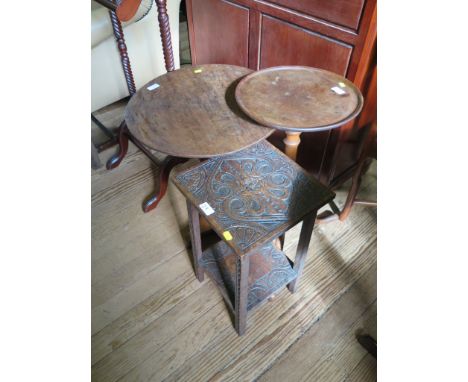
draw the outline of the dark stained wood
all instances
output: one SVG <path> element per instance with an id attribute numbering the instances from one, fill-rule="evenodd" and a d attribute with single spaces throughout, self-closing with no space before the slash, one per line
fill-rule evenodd
<path id="1" fill-rule="evenodd" d="M 259 126 L 248 119 L 240 110 L 234 100 L 235 80 L 251 71 L 238 67 L 212 66 L 208 68 L 186 69 L 177 72 L 167 79 L 175 70 L 169 22 L 165 0 L 156 0 L 158 11 L 158 17 L 167 74 L 156 79 L 159 83 L 159 89 L 148 90 L 146 84 L 130 102 L 125 111 L 125 119 L 130 121 L 131 128 L 120 129 L 120 151 L 110 159 L 107 165 L 108 169 L 117 167 L 126 155 L 129 137 L 154 163 L 154 158 L 147 147 L 153 148 L 174 157 L 167 158 L 160 170 L 160 178 L 159 189 L 143 204 L 143 210 L 147 212 L 155 208 L 166 192 L 169 173 L 173 166 L 188 157 L 207 157 L 236 151 L 265 138 L 273 132 L 269 129 Z M 130 93 L 134 94 L 129 79 L 133 80 L 120 22 L 113 12 L 114 31 L 116 34 L 121 52 L 124 69 Z M 191 87 L 185 88 L 185 79 L 192 77 Z M 180 120 L 177 116 L 183 116 L 185 123 L 179 124 Z M 153 100 L 147 93 L 158 95 Z M 175 125 L 169 122 L 175 119 Z"/>
<path id="2" fill-rule="evenodd" d="M 194 266 L 197 279 L 202 283 L 204 279 L 204 274 L 202 260 L 202 248 L 201 244 L 200 223 L 200 219 L 198 211 L 191 203 L 188 199 L 187 201 L 187 205 L 189 221 L 189 226 L 191 238 L 193 259 L 194 259 Z"/>
<path id="3" fill-rule="evenodd" d="M 257 50 L 252 47 L 258 46 L 261 36 L 261 32 L 262 14 L 258 10 L 254 9 L 250 9 L 249 12 L 249 59 L 248 66 L 249 68 L 258 69 L 259 67 L 259 55 Z"/>
<path id="4" fill-rule="evenodd" d="M 114 133 L 103 124 L 91 113 L 91 119 L 96 125 L 109 139 L 114 140 L 116 139 Z"/>
<path id="5" fill-rule="evenodd" d="M 235 327 L 240 337 L 245 333 L 247 325 L 248 297 L 248 280 L 250 261 L 250 257 L 236 257 L 236 278 L 235 309 Z"/>
<path id="6" fill-rule="evenodd" d="M 229 0 L 230 3 L 245 7 L 249 12 L 249 68 L 256 70 L 270 66 L 291 65 L 307 65 L 332 71 L 343 75 L 358 86 L 367 100 L 365 85 L 371 57 L 376 38 L 376 0 L 307 0 L 274 0 L 270 1 L 240 0 Z M 362 124 L 350 122 L 339 129 L 326 132 L 305 133 L 301 135 L 302 142 L 297 154 L 297 161 L 310 172 L 328 184 L 339 184 L 351 177 L 358 160 Z M 243 29 L 230 22 L 230 12 L 210 12 L 208 3 L 224 3 L 224 0 L 186 0 L 192 58 L 193 62 L 210 62 L 205 52 L 220 57 L 228 44 L 224 44 L 218 33 L 214 34 L 204 33 L 211 28 L 211 24 L 223 20 L 222 35 L 243 36 Z M 276 131 L 268 139 L 279 148 L 283 148 L 284 132 Z M 192 10 L 192 3 L 206 10 L 203 14 L 203 18 Z M 199 53 L 195 48 L 202 44 L 206 49 Z M 198 38 L 203 33 L 203 40 Z M 345 7 L 348 11 L 342 12 Z M 197 35 L 194 30 L 200 31 Z M 362 6 L 362 11 L 357 10 Z"/>
<path id="7" fill-rule="evenodd" d="M 127 127 L 124 120 L 120 125 L 118 134 L 119 148 L 118 152 L 111 157 L 107 162 L 106 166 L 108 170 L 118 167 L 121 162 L 125 156 L 128 150 L 128 141 L 129 139 Z"/>
<path id="8" fill-rule="evenodd" d="M 275 247 L 272 243 L 268 243 L 257 250 L 248 255 L 249 261 L 247 310 L 250 311 L 259 305 L 297 276 L 283 252 Z M 202 263 L 210 277 L 218 286 L 222 290 L 224 289 L 223 296 L 227 297 L 228 306 L 235 306 L 236 264 L 237 257 L 224 241 L 220 241 L 203 252 L 202 259 Z"/>
<path id="9" fill-rule="evenodd" d="M 201 251 L 198 213 L 202 213 L 222 241 L 207 249 L 201 254 L 201 267 L 218 286 L 229 307 L 234 310 L 235 328 L 240 336 L 245 333 L 247 322 L 247 313 L 267 300 L 279 289 L 289 284 L 289 289 L 294 292 L 303 267 L 317 210 L 333 198 L 334 194 L 310 176 L 294 162 L 265 140 L 237 153 L 207 160 L 182 171 L 172 179 L 187 199 L 194 256 L 197 260 Z M 294 266 L 283 252 L 273 244 L 272 240 L 278 237 L 304 218 Z M 200 271 L 200 263 L 195 265 L 197 276 Z"/>
<path id="10" fill-rule="evenodd" d="M 156 0 L 158 11 L 158 19 L 166 70 L 169 72 L 175 70 L 169 20 L 167 13 L 166 0 Z M 118 167 L 127 153 L 129 139 L 154 163 L 158 166 L 158 162 L 149 150 L 130 133 L 124 120 L 119 128 L 119 151 L 111 157 L 107 163 L 107 169 L 112 169 Z M 111 20 L 118 47 L 121 57 L 123 69 L 130 95 L 131 96 L 136 93 L 136 89 L 124 37 L 122 26 L 115 12 L 110 10 Z M 185 159 L 176 157 L 174 158 L 169 156 L 163 163 L 160 172 L 160 177 L 159 188 L 143 204 L 144 213 L 154 210 L 166 193 L 168 177 L 172 168 L 178 163 L 185 161 Z M 123 7 L 132 3 L 128 8 L 120 11 L 125 13 L 127 18 L 132 11 L 138 0 L 130 0 L 125 3 L 119 4 Z"/>
<path id="11" fill-rule="evenodd" d="M 352 51 L 352 46 L 339 41 L 332 39 L 297 26 L 268 16 L 264 16 L 262 21 L 259 68 L 261 69 L 270 67 L 288 65 L 299 65 L 315 67 L 328 70 L 342 75 L 346 74 Z"/>
<path id="12" fill-rule="evenodd" d="M 333 202 L 329 204 L 332 207 L 333 211 L 326 210 L 319 215 L 317 222 L 321 224 L 338 220 L 343 221 L 347 219 L 354 204 L 361 204 L 375 207 L 378 204 L 374 201 L 355 200 L 360 187 L 362 177 L 366 167 L 370 163 L 367 161 L 371 158 L 377 158 L 377 124 L 373 123 L 368 129 L 368 133 L 355 171 L 352 180 L 345 203 L 341 211 L 335 206 Z"/>
<path id="13" fill-rule="evenodd" d="M 377 343 L 375 339 L 369 335 L 367 334 L 357 334 L 356 337 L 361 346 L 367 350 L 369 354 L 371 354 L 376 360 L 377 358 Z"/>
<path id="14" fill-rule="evenodd" d="M 175 70 L 173 51 L 172 45 L 171 34 L 170 30 L 169 17 L 167 13 L 166 0 L 156 0 L 156 4 L 158 9 L 158 19 L 160 32 L 162 43 L 166 70 L 169 72 Z"/>
<path id="15" fill-rule="evenodd" d="M 108 0 L 97 1 L 110 10 L 109 13 L 114 34 L 121 59 L 122 67 L 126 81 L 128 90 L 130 95 L 136 92 L 136 89 L 129 59 L 123 31 L 121 24 L 115 12 L 116 6 L 112 1 Z M 108 140 L 97 146 L 97 151 L 99 152 L 114 146 L 119 143 L 118 138 L 91 113 L 91 119 L 109 138 Z M 107 168 L 110 169 L 118 166 L 125 155 L 126 151 L 126 148 L 120 148 L 118 153 L 112 157 L 110 161 L 107 164 Z M 91 144 L 95 147 L 93 143 Z"/>
<path id="16" fill-rule="evenodd" d="M 366 127 L 376 122 L 377 118 L 377 80 L 376 76 L 377 62 L 377 9 L 374 7 L 371 14 L 367 8 L 363 18 L 370 18 L 370 23 L 367 32 L 366 38 L 361 40 L 360 44 L 354 49 L 360 52 L 360 58 L 359 62 L 356 66 L 354 60 L 350 66 L 349 71 L 351 75 L 356 71 L 353 82 L 359 87 L 365 99 L 364 107 L 358 119 L 351 123 L 346 124 L 340 129 L 339 133 L 338 143 L 335 154 L 326 159 L 327 163 L 326 170 L 329 174 L 327 179 L 333 179 L 331 185 L 334 187 L 340 185 L 354 173 L 358 164 L 361 147 L 364 141 Z"/>
<path id="17" fill-rule="evenodd" d="M 311 237 L 317 213 L 317 211 L 314 211 L 304 218 L 299 239 L 294 265 L 294 270 L 297 274 L 296 278 L 288 285 L 288 289 L 293 293 L 297 291 L 298 285 L 299 280 L 304 266 Z"/>
<path id="18" fill-rule="evenodd" d="M 211 0 L 194 0 L 186 5 L 196 19 L 201 21 L 196 24 L 191 32 L 191 50 L 198 53 L 192 56 L 198 59 L 192 59 L 192 63 L 197 65 L 210 63 L 229 64 L 247 67 L 248 63 L 249 41 L 249 10 L 246 8 L 227 1 Z M 206 44 L 206 41 L 210 41 L 216 36 L 214 43 L 216 44 L 215 50 L 210 44 Z M 197 27 L 200 24 L 201 28 Z"/>
<path id="19" fill-rule="evenodd" d="M 349 81 L 343 77 L 331 72 L 314 68 L 297 66 L 270 68 L 255 72 L 242 79 L 236 89 L 235 96 L 239 105 L 245 113 L 260 124 L 282 130 L 287 130 L 301 132 L 326 130 L 341 126 L 355 117 L 361 110 L 363 103 L 363 98 L 359 90 Z M 339 95 L 331 89 L 345 93 Z"/>
<path id="20" fill-rule="evenodd" d="M 361 39 L 358 47 L 360 55 L 360 59 L 356 66 L 356 70 L 353 81 L 360 88 L 362 92 L 366 92 L 367 80 L 372 72 L 373 68 L 377 65 L 376 48 L 377 50 L 377 9 L 375 6 L 371 11 L 367 10 L 366 14 L 366 18 L 369 18 L 367 33 L 362 35 L 366 37 Z"/>
<path id="21" fill-rule="evenodd" d="M 118 18 L 114 11 L 109 11 L 112 26 L 117 45 L 121 58 L 122 66 L 128 89 L 130 95 L 132 95 L 136 92 L 136 88 L 135 84 L 132 70 L 130 62 L 124 37 L 124 34 L 121 23 Z"/>
<path id="22" fill-rule="evenodd" d="M 226 243 L 239 256 L 244 256 L 258 246 L 271 241 L 303 219 L 309 213 L 317 210 L 334 198 L 334 194 L 273 146 L 265 140 L 237 153 L 211 159 L 186 170 L 173 177 L 174 183 L 189 200 L 205 215 L 200 205 L 207 202 L 216 212 L 205 217 L 218 236 L 222 237 L 227 231 L 233 238 Z"/>
<path id="23" fill-rule="evenodd" d="M 335 0 L 331 1 L 315 0 L 300 1 L 294 0 L 267 0 L 270 2 L 285 6 L 285 7 L 297 10 L 309 15 L 314 16 L 357 30 L 363 7 L 365 0 Z"/>
<path id="24" fill-rule="evenodd" d="M 136 92 L 136 88 L 130 61 L 127 50 L 122 25 L 114 10 L 110 10 L 109 13 L 114 34 L 121 59 L 122 67 L 130 97 Z M 108 135 L 110 139 L 99 147 L 103 150 L 113 146 L 118 143 L 120 144 L 119 151 L 109 159 L 106 165 L 107 169 L 112 169 L 118 167 L 126 154 L 128 145 L 128 130 L 119 127 L 119 136 L 118 140 L 92 115 L 92 119 L 98 126 L 98 127 Z M 110 9 L 115 9 L 115 4 L 113 8 L 107 1 L 100 2 L 100 3 Z"/>
<path id="25" fill-rule="evenodd" d="M 91 167 L 94 169 L 99 169 L 101 166 L 101 162 L 99 156 L 98 151 L 91 139 Z"/>
<path id="26" fill-rule="evenodd" d="M 356 40 L 352 43 L 353 47 L 353 55 L 348 70 L 347 77 L 351 80 L 364 92 L 362 78 L 366 76 L 369 61 L 372 60 L 372 52 L 376 44 L 377 34 L 377 0 L 366 0 L 366 2 L 359 30 L 356 36 Z"/>
<path id="27" fill-rule="evenodd" d="M 142 143 L 151 148 L 170 155 L 187 158 L 191 157 L 204 158 L 235 152 L 255 143 L 269 136 L 274 130 L 256 124 L 241 111 L 235 101 L 234 90 L 239 80 L 252 71 L 248 69 L 229 65 L 202 65 L 194 67 L 184 67 L 179 70 L 167 73 L 144 85 L 131 99 L 125 111 L 124 116 L 131 134 Z M 159 88 L 148 90 L 148 86 L 158 84 Z"/>
<path id="28" fill-rule="evenodd" d="M 146 213 L 156 208 L 159 203 L 165 195 L 167 190 L 169 176 L 171 171 L 176 165 L 188 160 L 185 158 L 181 158 L 177 157 L 167 156 L 159 168 L 159 179 L 158 188 L 143 204 L 143 211 Z"/>

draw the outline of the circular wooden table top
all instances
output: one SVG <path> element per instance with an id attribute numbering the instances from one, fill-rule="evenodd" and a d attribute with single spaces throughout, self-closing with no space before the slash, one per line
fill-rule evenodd
<path id="1" fill-rule="evenodd" d="M 244 114 L 235 101 L 235 88 L 241 78 L 252 72 L 250 69 L 229 65 L 210 64 L 186 67 L 164 74 L 146 84 L 131 98 L 124 112 L 124 117 L 128 128 L 132 135 L 148 147 L 169 155 L 187 158 L 206 158 L 235 152 L 254 144 L 272 134 L 274 130 L 257 124 Z"/>
<path id="2" fill-rule="evenodd" d="M 339 127 L 357 116 L 363 107 L 363 97 L 359 90 L 354 84 L 338 74 L 323 70 L 310 67 L 294 66 L 270 67 L 253 73 L 241 80 L 236 89 L 235 96 L 238 103 L 242 110 L 254 120 L 265 126 L 288 131 L 305 132 L 326 130 Z"/>

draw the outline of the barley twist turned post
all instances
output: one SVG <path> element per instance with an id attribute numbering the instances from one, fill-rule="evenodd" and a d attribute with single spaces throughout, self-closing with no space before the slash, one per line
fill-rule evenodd
<path id="1" fill-rule="evenodd" d="M 113 30 L 115 36 L 121 59 L 122 65 L 123 70 L 127 85 L 130 95 L 136 94 L 136 88 L 130 62 L 124 37 L 124 34 L 121 23 L 114 11 L 109 11 L 111 21 Z"/>
<path id="2" fill-rule="evenodd" d="M 167 13 L 166 0 L 156 0 L 156 4 L 158 9 L 158 17 L 160 32 L 162 43 L 165 62 L 166 69 L 168 72 L 176 70 L 175 69 L 172 44 L 171 39 L 171 34 L 170 29 L 169 18 Z"/>

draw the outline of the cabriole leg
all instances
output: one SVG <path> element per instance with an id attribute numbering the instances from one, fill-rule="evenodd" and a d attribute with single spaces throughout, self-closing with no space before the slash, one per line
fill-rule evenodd
<path id="1" fill-rule="evenodd" d="M 177 157 L 167 156 L 161 165 L 160 169 L 159 178 L 159 188 L 144 202 L 143 207 L 143 211 L 146 213 L 156 208 L 159 203 L 166 193 L 168 185 L 168 181 L 171 170 L 178 164 L 185 162 L 188 159 Z"/>
<path id="2" fill-rule="evenodd" d="M 128 150 L 128 140 L 129 140 L 127 127 L 125 121 L 120 124 L 118 135 L 119 151 L 111 157 L 108 161 L 106 166 L 108 170 L 118 167 L 125 156 Z"/>

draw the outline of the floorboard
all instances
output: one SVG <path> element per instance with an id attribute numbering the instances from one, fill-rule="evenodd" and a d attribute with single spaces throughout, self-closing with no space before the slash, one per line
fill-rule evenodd
<path id="1" fill-rule="evenodd" d="M 301 381 L 307 374 L 307 370 L 313 370 L 316 365 L 323 365 L 323 360 L 331 360 L 330 354 L 336 349 L 340 339 L 350 334 L 351 340 L 357 342 L 352 329 L 356 322 L 361 322 L 364 312 L 369 311 L 370 307 L 375 305 L 376 297 L 376 266 L 374 265 L 360 278 L 353 285 L 312 327 L 309 331 L 305 334 L 285 353 L 275 363 L 258 381 L 264 382 Z M 364 322 L 364 326 L 361 329 L 375 336 L 375 328 L 370 326 L 368 322 Z M 362 358 L 360 349 L 356 349 L 357 357 L 361 362 Z M 358 370 L 353 373 L 356 377 L 360 375 Z M 318 375 L 312 375 L 312 381 Z"/>
<path id="2" fill-rule="evenodd" d="M 193 273 L 185 200 L 171 183 L 166 197 L 155 210 L 147 214 L 142 213 L 142 203 L 155 186 L 159 169 L 130 143 L 129 154 L 118 168 L 111 171 L 101 168 L 92 172 L 92 381 L 311 381 L 370 381 L 376 379 L 376 363 L 355 340 L 356 330 L 365 329 L 376 335 L 376 237 L 377 215 L 375 208 L 356 206 L 346 221 L 317 226 L 314 231 L 298 293 L 290 294 L 285 288 L 272 300 L 249 315 L 247 333 L 242 337 L 237 336 L 230 316 L 221 296 L 209 279 L 199 284 Z M 376 168 L 374 163 L 363 180 L 360 196 L 376 198 Z M 118 124 L 124 105 L 120 103 L 95 114 L 110 123 Z M 287 255 L 293 260 L 300 230 L 298 225 L 287 233 L 285 247 Z M 342 205 L 346 196 L 346 186 L 337 192 L 337 203 Z M 115 152 L 115 147 L 99 154 L 103 163 Z M 165 156 L 157 154 L 161 162 Z"/>

